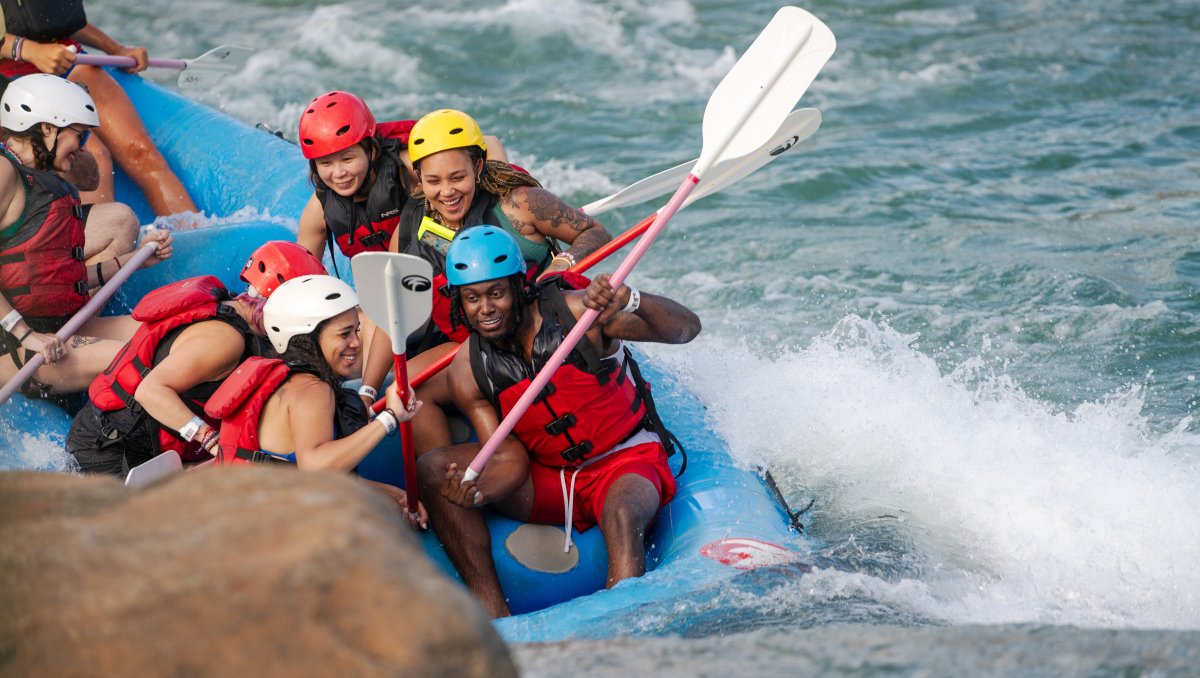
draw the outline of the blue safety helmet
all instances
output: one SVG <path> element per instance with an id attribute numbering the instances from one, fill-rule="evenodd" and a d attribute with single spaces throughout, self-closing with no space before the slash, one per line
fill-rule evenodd
<path id="1" fill-rule="evenodd" d="M 526 270 L 525 260 L 512 236 L 497 226 L 483 224 L 459 231 L 447 251 L 445 270 L 448 282 L 452 286 L 462 286 L 505 277 L 516 274 L 524 274 Z"/>

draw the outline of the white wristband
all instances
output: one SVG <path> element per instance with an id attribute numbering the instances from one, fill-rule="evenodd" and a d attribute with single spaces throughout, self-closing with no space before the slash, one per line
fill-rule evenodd
<path id="1" fill-rule="evenodd" d="M 622 311 L 628 313 L 634 313 L 640 306 L 640 292 L 635 288 L 631 286 L 627 286 L 630 292 L 630 296 L 628 302 Z"/>
<path id="2" fill-rule="evenodd" d="M 194 438 L 200 429 L 206 423 L 201 419 L 195 416 L 184 425 L 184 426 L 179 429 L 179 434 L 182 439 L 186 441 L 191 442 Z"/>
<path id="3" fill-rule="evenodd" d="M 385 410 L 376 416 L 375 420 L 381 423 L 384 427 L 387 435 L 392 435 L 397 430 L 398 422 L 395 416 L 389 411 Z"/>
<path id="4" fill-rule="evenodd" d="M 11 333 L 16 324 L 22 320 L 23 318 L 19 311 L 13 308 L 0 322 L 0 327 L 2 327 L 4 331 Z"/>
<path id="5" fill-rule="evenodd" d="M 373 401 L 378 399 L 378 394 L 377 390 L 369 386 L 370 385 L 362 384 L 358 390 L 358 394 L 361 396 L 366 396 L 372 399 Z"/>

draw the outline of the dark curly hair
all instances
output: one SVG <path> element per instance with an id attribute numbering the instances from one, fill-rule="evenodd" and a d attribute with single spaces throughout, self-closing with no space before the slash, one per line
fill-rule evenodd
<path id="1" fill-rule="evenodd" d="M 3 133 L 6 139 L 21 139 L 30 145 L 34 155 L 34 164 L 31 168 L 42 171 L 54 171 L 55 152 L 45 145 L 44 136 L 41 131 L 41 123 L 37 123 L 26 130 L 19 132 L 5 129 Z"/>
<path id="2" fill-rule="evenodd" d="M 334 318 L 329 318 L 319 323 L 311 333 L 291 337 L 287 349 L 280 357 L 290 366 L 294 368 L 299 368 L 312 373 L 331 386 L 336 395 L 342 387 L 342 378 L 327 364 L 319 344 L 319 337 L 324 328 Z"/>

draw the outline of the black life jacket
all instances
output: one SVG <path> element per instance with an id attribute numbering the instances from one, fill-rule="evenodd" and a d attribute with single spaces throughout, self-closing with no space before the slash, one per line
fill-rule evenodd
<path id="1" fill-rule="evenodd" d="M 82 0 L 0 0 L 0 6 L 3 10 L 7 32 L 39 42 L 45 42 L 68 37 L 87 26 L 87 20 Z"/>

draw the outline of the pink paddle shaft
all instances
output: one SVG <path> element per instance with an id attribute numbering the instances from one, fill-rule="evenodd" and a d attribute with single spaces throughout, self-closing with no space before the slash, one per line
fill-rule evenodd
<path id="1" fill-rule="evenodd" d="M 416 467 L 416 459 L 411 420 L 400 423 L 401 441 L 405 478 L 408 511 L 414 515 L 418 510 L 418 486 Z M 410 397 L 406 356 L 402 353 L 394 356 L 394 366 L 396 383 L 401 399 L 407 403 Z"/>
<path id="2" fill-rule="evenodd" d="M 136 254 L 117 271 L 114 275 L 56 334 L 60 341 L 65 341 L 76 333 L 82 325 L 98 313 L 119 288 L 154 252 L 157 246 L 157 241 L 145 243 Z M 12 379 L 0 389 L 0 405 L 6 402 L 33 374 L 44 362 L 44 357 L 39 353 L 29 360 Z"/>
<path id="3" fill-rule="evenodd" d="M 123 67 L 127 68 L 137 66 L 137 61 L 133 57 L 85 54 L 77 54 L 76 63 L 88 65 L 109 66 Z M 188 66 L 187 61 L 182 59 L 152 58 L 148 62 L 149 67 L 177 70 L 185 70 Z"/>
<path id="4" fill-rule="evenodd" d="M 581 317 L 559 347 L 469 465 L 465 479 L 477 477 L 499 446 L 511 432 L 517 422 L 543 390 L 557 369 L 591 326 L 599 314 L 595 309 L 588 309 Z M 610 279 L 611 288 L 617 290 L 668 222 L 674 215 L 700 180 L 695 174 L 689 174 L 666 206 L 661 210 L 653 223 L 622 262 Z"/>

